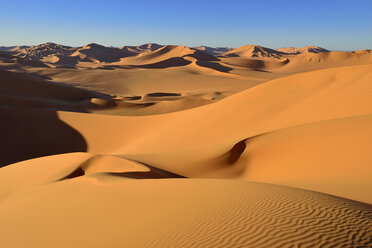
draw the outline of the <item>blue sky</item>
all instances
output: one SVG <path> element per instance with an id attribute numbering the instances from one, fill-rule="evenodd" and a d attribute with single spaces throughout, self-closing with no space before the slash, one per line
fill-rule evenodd
<path id="1" fill-rule="evenodd" d="M 109 46 L 135 45 L 150 42 L 165 44 L 180 44 L 190 46 L 204 45 L 237 47 L 246 44 L 257 44 L 274 48 L 293 46 L 318 45 L 333 50 L 354 50 L 372 48 L 372 0 L 337 0 L 290 1 L 282 0 L 258 0 L 254 1 L 232 0 L 225 1 L 219 0 L 201 0 L 197 1 L 167 0 L 150 1 L 144 0 L 103 0 L 97 1 L 73 0 L 47 0 L 0 0 L 1 13 L 0 18 L 0 46 L 41 44 L 48 41 L 73 46 L 78 46 L 93 42 Z"/>

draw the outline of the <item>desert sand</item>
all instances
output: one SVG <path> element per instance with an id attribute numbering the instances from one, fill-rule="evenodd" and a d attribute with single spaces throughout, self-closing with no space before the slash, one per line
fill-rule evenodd
<path id="1" fill-rule="evenodd" d="M 256 45 L 246 45 L 239 48 L 148 44 L 136 46 L 108 47 L 93 43 L 80 47 L 70 47 L 52 43 L 33 46 L 0 47 L 0 131 L 3 147 L 0 151 L 0 247 L 372 247 L 372 154 L 372 50 L 335 52 L 316 46 L 272 49 Z"/>

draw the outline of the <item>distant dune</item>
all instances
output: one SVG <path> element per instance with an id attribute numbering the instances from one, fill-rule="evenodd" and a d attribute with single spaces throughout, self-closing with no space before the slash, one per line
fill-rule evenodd
<path id="1" fill-rule="evenodd" d="M 267 58 L 281 58 L 284 54 L 283 52 L 277 51 L 269 48 L 263 47 L 256 45 L 247 45 L 234 49 L 220 55 L 231 57 L 248 57 Z"/>
<path id="2" fill-rule="evenodd" d="M 372 50 L 333 52 L 317 46 L 273 49 L 255 45 L 246 45 L 239 48 L 148 44 L 136 46 L 108 47 L 93 43 L 80 47 L 71 47 L 48 42 L 37 46 L 0 47 L 0 131 L 3 147 L 0 151 L 0 217 L 1 247 L 156 247 L 371 247 L 372 219 L 372 157 L 370 151 L 372 144 Z"/>
<path id="3" fill-rule="evenodd" d="M 288 47 L 277 49 L 275 50 L 289 54 L 298 54 L 311 53 L 315 53 L 330 52 L 329 50 L 316 46 L 304 46 L 306 47 L 298 48 L 292 47 Z"/>
<path id="4" fill-rule="evenodd" d="M 14 48 L 16 47 L 14 46 L 9 46 L 11 47 L 4 46 L 0 46 L 0 51 L 8 51 Z"/>
<path id="5" fill-rule="evenodd" d="M 212 55 L 221 55 L 223 53 L 227 52 L 231 50 L 233 50 L 233 48 L 225 47 L 219 47 L 213 48 L 215 47 L 202 46 L 198 46 L 200 47 L 193 47 L 196 49 L 209 54 Z"/>
<path id="6" fill-rule="evenodd" d="M 155 43 L 149 43 L 145 44 L 137 46 L 124 46 L 119 49 L 131 51 L 135 53 L 139 53 L 148 52 L 154 51 L 162 47 L 163 46 Z"/>

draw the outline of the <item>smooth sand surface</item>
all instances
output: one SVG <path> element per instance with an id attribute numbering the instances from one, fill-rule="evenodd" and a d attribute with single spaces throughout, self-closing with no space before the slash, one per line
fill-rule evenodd
<path id="1" fill-rule="evenodd" d="M 0 247 L 270 247 L 372 247 L 372 194 L 372 155 L 372 55 L 371 50 L 348 52 L 331 52 L 319 47 L 272 49 L 255 45 L 232 48 L 190 47 L 149 43 L 138 46 L 107 47 L 93 43 L 76 48 L 49 43 L 36 46 L 3 48 L 0 54 L 0 134 L 3 146 L 0 155 Z"/>

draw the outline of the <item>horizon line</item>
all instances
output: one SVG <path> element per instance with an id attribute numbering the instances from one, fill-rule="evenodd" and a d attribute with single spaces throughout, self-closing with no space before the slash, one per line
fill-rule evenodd
<path id="1" fill-rule="evenodd" d="M 317 47 L 326 49 L 330 51 L 338 51 L 347 52 L 365 50 L 371 50 L 371 48 L 359 49 L 355 50 L 345 49 L 346 50 L 337 49 L 335 50 L 326 48 L 316 45 L 307 45 L 299 47 L 300 46 L 284 46 L 276 48 L 272 48 L 267 46 L 263 46 L 258 44 L 252 44 L 248 43 L 240 46 L 215 46 L 203 45 L 203 44 L 195 46 L 188 46 L 180 44 L 162 44 L 155 42 L 150 42 L 138 44 L 129 44 L 120 46 L 108 45 L 104 45 L 99 43 L 93 42 L 88 43 L 84 45 L 74 46 L 69 45 L 65 45 L 61 43 L 52 42 L 52 41 L 42 43 L 29 45 L 24 44 L 20 45 L 0 45 L 0 47 L 18 47 L 27 46 L 25 47 L 37 46 L 50 43 L 52 44 L 56 44 L 70 47 L 74 48 L 78 48 L 86 46 L 92 44 L 96 44 L 101 46 L 106 47 L 118 48 L 128 46 L 139 46 L 149 44 L 154 44 L 164 46 L 170 45 L 173 46 L 183 46 L 191 48 L 201 47 L 220 48 L 233 48 L 233 49 L 248 45 L 259 46 L 272 49 L 277 49 L 293 47 L 294 48 L 301 48 L 311 46 L 315 46 Z"/>

